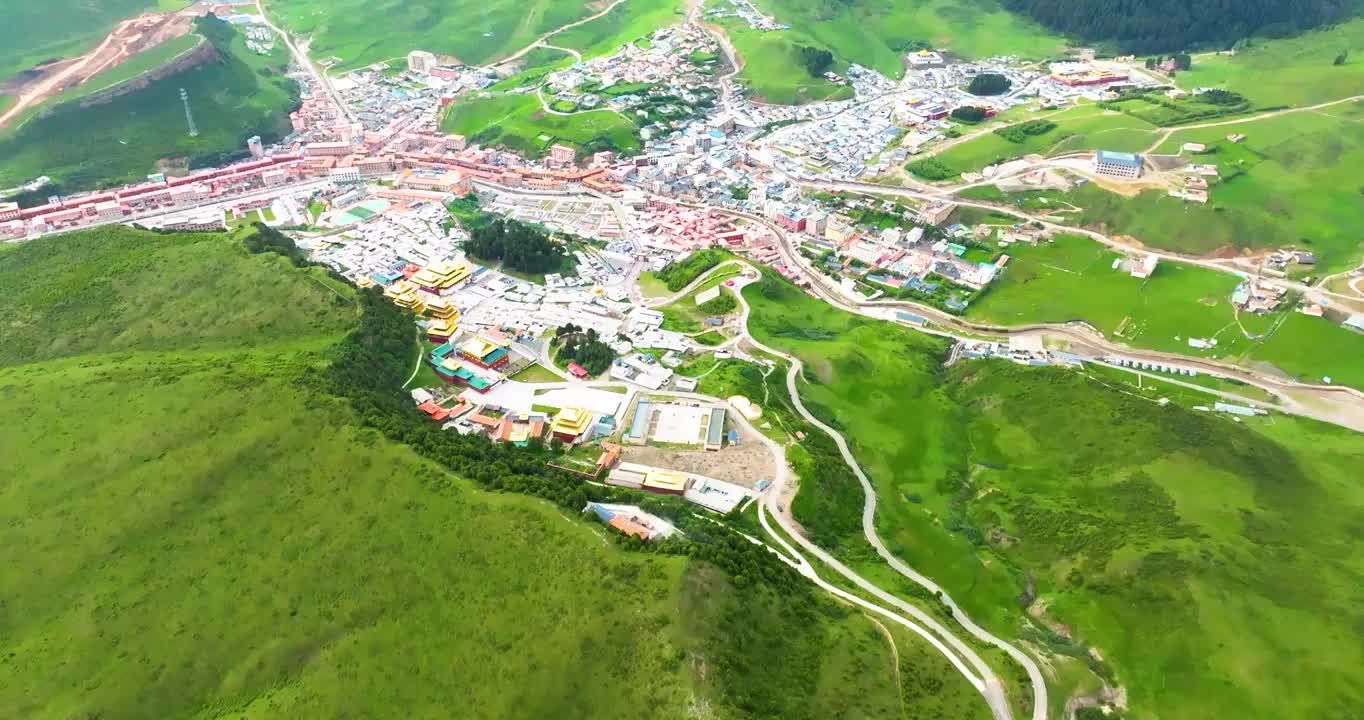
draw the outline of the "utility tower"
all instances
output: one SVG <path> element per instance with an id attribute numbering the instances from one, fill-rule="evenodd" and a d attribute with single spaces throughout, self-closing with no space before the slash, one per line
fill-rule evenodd
<path id="1" fill-rule="evenodd" d="M 199 134 L 192 114 L 188 99 L 188 93 L 184 88 L 179 88 L 179 94 L 183 104 L 188 127 L 188 133 L 190 137 L 197 137 Z"/>

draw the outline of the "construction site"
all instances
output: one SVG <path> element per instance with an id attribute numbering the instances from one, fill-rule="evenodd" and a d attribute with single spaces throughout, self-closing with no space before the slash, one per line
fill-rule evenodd
<path id="1" fill-rule="evenodd" d="M 68 91 L 81 86 L 96 76 L 128 61 L 139 54 L 157 47 L 173 39 L 184 36 L 192 30 L 194 18 L 203 14 L 203 10 L 192 7 L 181 11 L 146 14 L 120 22 L 97 46 L 82 55 L 49 61 L 0 82 L 0 94 L 15 97 L 16 101 L 0 117 L 0 129 L 5 127 L 31 110 Z"/>

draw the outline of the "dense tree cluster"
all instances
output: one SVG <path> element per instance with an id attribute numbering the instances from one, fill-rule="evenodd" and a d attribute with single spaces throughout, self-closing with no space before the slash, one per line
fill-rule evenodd
<path id="1" fill-rule="evenodd" d="M 707 248 L 693 253 L 682 259 L 674 260 L 657 273 L 658 278 L 663 281 L 669 290 L 675 292 L 680 291 L 703 273 L 723 261 L 727 256 L 724 251 L 713 248 Z"/>
<path id="2" fill-rule="evenodd" d="M 1057 125 L 1053 121 L 1038 119 L 1012 125 L 997 129 L 993 132 L 1006 140 L 1015 143 L 1022 143 L 1030 136 L 1042 135 L 1054 129 Z"/>
<path id="3" fill-rule="evenodd" d="M 1200 46 L 1228 46 L 1249 36 L 1278 37 L 1345 19 L 1355 10 L 1351 0 L 1299 0 L 1292 2 L 1277 0 L 1218 0 L 1211 2 L 1188 2 L 1184 0 L 1002 0 L 1009 9 L 1026 14 L 1052 29 L 1090 41 L 1110 41 L 1126 52 L 1143 54 L 1165 52 Z"/>
<path id="4" fill-rule="evenodd" d="M 945 180 L 957 176 L 958 172 L 936 157 L 927 157 L 908 163 L 905 168 L 913 174 L 924 179 L 932 181 Z"/>
<path id="5" fill-rule="evenodd" d="M 798 46 L 798 53 L 801 63 L 812 77 L 821 77 L 832 68 L 834 59 L 832 54 L 829 50 L 805 46 Z"/>
<path id="6" fill-rule="evenodd" d="M 962 106 L 954 109 L 951 113 L 951 117 L 955 120 L 967 123 L 977 123 L 985 119 L 987 112 L 984 108 L 973 106 Z"/>
<path id="7" fill-rule="evenodd" d="M 616 357 L 615 353 L 606 343 L 602 342 L 596 330 L 590 329 L 585 330 L 570 323 L 555 330 L 555 343 L 560 345 L 559 357 L 566 361 L 570 360 L 576 362 L 590 374 L 597 375 L 607 370 Z"/>
<path id="8" fill-rule="evenodd" d="M 714 316 L 726 315 L 735 311 L 738 306 L 738 302 L 732 294 L 722 292 L 719 296 L 700 305 L 700 309 L 707 314 Z"/>
<path id="9" fill-rule="evenodd" d="M 1003 75 L 995 73 L 981 73 L 972 78 L 967 89 L 969 93 L 979 96 L 992 96 L 1007 93 L 1011 87 L 1011 81 Z"/>
<path id="10" fill-rule="evenodd" d="M 465 250 L 472 256 L 485 261 L 502 263 L 505 268 L 526 273 L 553 273 L 561 269 L 566 253 L 562 245 L 553 241 L 545 232 L 533 226 L 514 220 L 499 218 L 490 222 L 473 227 L 470 232 L 470 238 L 465 244 Z"/>
<path id="11" fill-rule="evenodd" d="M 277 229 L 260 222 L 255 222 L 253 233 L 243 238 L 242 243 L 249 252 L 257 254 L 270 252 L 284 256 L 296 267 L 312 264 L 305 252 L 299 249 L 292 239 Z"/>

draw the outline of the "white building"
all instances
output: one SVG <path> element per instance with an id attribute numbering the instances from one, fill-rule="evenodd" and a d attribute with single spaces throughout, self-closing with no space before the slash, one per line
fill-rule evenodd
<path id="1" fill-rule="evenodd" d="M 411 72 L 423 74 L 428 74 L 437 67 L 437 60 L 434 54 L 426 51 L 416 50 L 409 53 L 407 57 L 408 69 Z"/>
<path id="2" fill-rule="evenodd" d="M 1100 150 L 1095 154 L 1094 165 L 1094 170 L 1097 174 L 1126 179 L 1135 179 L 1141 176 L 1143 162 L 1141 156 L 1133 153 L 1116 152 Z"/>

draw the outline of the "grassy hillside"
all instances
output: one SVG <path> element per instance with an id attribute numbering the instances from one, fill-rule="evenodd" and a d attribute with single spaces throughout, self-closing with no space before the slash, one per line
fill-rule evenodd
<path id="1" fill-rule="evenodd" d="M 635 124 L 620 114 L 609 110 L 597 110 L 564 116 L 546 113 L 535 93 L 491 95 L 462 101 L 452 106 L 442 121 L 443 131 L 467 135 L 471 141 L 491 146 L 502 146 L 531 157 L 545 154 L 550 146 L 560 143 L 572 146 L 583 152 L 610 150 L 633 154 L 640 148 Z"/>
<path id="2" fill-rule="evenodd" d="M 1364 495 L 1352 479 L 1364 455 L 1364 438 L 1346 431 L 1286 417 L 1237 423 L 1172 404 L 1165 407 L 1073 372 L 972 361 L 944 370 L 945 344 L 907 329 L 832 311 L 774 278 L 744 291 L 755 312 L 749 323 L 757 339 L 796 354 L 808 364 L 801 393 L 813 410 L 845 431 L 882 497 L 876 521 L 889 546 L 911 565 L 942 583 L 978 621 L 1085 663 L 1126 688 L 1134 717 L 1170 720 L 1232 715 L 1278 718 L 1347 716 L 1358 705 L 1363 655 L 1356 641 L 1364 564 L 1359 561 Z M 817 483 L 803 487 L 794 509 L 807 528 L 856 549 L 861 494 Z M 1027 624 L 1018 598 L 1036 596 L 1040 621 Z"/>
<path id="3" fill-rule="evenodd" d="M 0 134 L 0 186 L 8 187 L 44 174 L 53 178 L 65 192 L 136 180 L 159 169 L 181 169 L 217 163 L 230 156 L 245 154 L 245 139 L 256 133 L 269 140 L 288 132 L 287 113 L 295 102 L 296 88 L 282 73 L 287 64 L 287 52 L 280 44 L 268 58 L 249 52 L 238 33 L 219 20 L 201 20 L 197 28 L 220 50 L 220 61 L 202 64 L 102 104 L 82 109 L 77 102 L 67 102 Z M 187 91 L 200 135 L 189 138 L 179 91 L 182 87 Z"/>
<path id="4" fill-rule="evenodd" d="M 179 0 L 104 0 L 100 2 L 82 2 L 78 0 L 16 0 L 6 3 L 4 23 L 0 24 L 0 81 L 48 60 L 78 54 L 92 47 L 121 20 L 150 10 L 179 8 L 188 4 Z"/>
<path id="5" fill-rule="evenodd" d="M 1060 236 L 1036 248 L 1017 246 L 1009 248 L 1011 261 L 1000 279 L 968 311 L 969 317 L 1003 325 L 1084 320 L 1112 339 L 1135 347 L 1220 358 L 1249 365 L 1268 363 L 1294 378 L 1317 383 L 1326 375 L 1335 382 L 1364 389 L 1364 335 L 1345 329 L 1326 319 L 1303 316 L 1286 307 L 1283 312 L 1267 316 L 1236 312 L 1229 299 L 1240 280 L 1233 275 L 1175 263 L 1162 263 L 1150 279 L 1140 280 L 1112 267 L 1121 256 L 1088 239 L 1075 236 Z M 1196 350 L 1187 344 L 1189 338 L 1216 338 L 1219 344 L 1211 350 Z"/>
<path id="6" fill-rule="evenodd" d="M 1364 105 L 1348 104 L 1309 114 L 1293 114 L 1241 125 L 1178 132 L 1164 148 L 1173 151 L 1180 142 L 1203 142 L 1212 146 L 1213 153 L 1191 157 L 1189 161 L 1216 164 L 1222 179 L 1211 187 L 1207 205 L 1190 204 L 1152 190 L 1130 200 L 1086 185 L 1071 194 L 1071 201 L 1084 207 L 1084 223 L 1133 237 L 1150 246 L 1198 254 L 1230 249 L 1251 251 L 1293 246 L 1316 252 L 1320 271 L 1331 272 L 1354 267 L 1364 255 L 1364 241 L 1349 229 L 1364 221 L 1364 204 L 1359 203 L 1359 184 L 1353 170 L 1364 158 Z M 1242 144 L 1226 143 L 1224 136 L 1234 132 L 1248 135 Z"/>
<path id="7" fill-rule="evenodd" d="M 489 492 L 364 426 L 354 407 L 322 391 L 324 379 L 349 357 L 343 335 L 357 322 L 357 293 L 314 269 L 298 269 L 275 255 L 248 255 L 233 235 L 160 235 L 110 228 L 37 241 L 2 251 L 0 321 L 9 333 L 0 358 L 0 412 L 13 419 L 0 438 L 7 469 L 0 477 L 0 540 L 25 550 L 0 566 L 0 633 L 8 650 L 0 668 L 0 716 L 32 718 L 424 717 L 469 711 L 481 718 L 595 718 L 680 717 L 703 706 L 716 718 L 885 718 L 903 713 L 894 652 L 865 617 L 819 599 L 799 580 L 779 591 L 756 575 L 733 576 L 700 559 L 626 552 L 600 528 L 569 516 L 573 511 L 519 494 Z M 509 453 L 484 471 L 512 486 L 524 461 Z M 901 664 L 926 652 L 911 643 L 898 647 Z"/>
<path id="8" fill-rule="evenodd" d="M 965 3 L 942 0 L 914 0 L 898 3 L 849 2 L 843 3 L 824 0 L 760 0 L 756 4 L 780 23 L 791 26 L 794 30 L 781 32 L 807 36 L 811 43 L 831 50 L 841 61 L 857 63 L 874 68 L 891 77 L 898 77 L 903 71 L 902 56 L 908 44 L 919 41 L 968 57 L 984 57 L 1005 54 L 1042 59 L 1058 52 L 1065 46 L 1061 38 L 1004 10 L 993 0 Z M 736 37 L 736 47 L 746 56 L 745 49 Z M 755 68 L 751 72 L 760 75 L 766 70 Z"/>
<path id="9" fill-rule="evenodd" d="M 319 58 L 337 56 L 350 68 L 383 60 L 404 58 L 410 50 L 422 49 L 442 55 L 451 55 L 468 64 L 483 64 L 519 50 L 548 32 L 597 12 L 578 0 L 535 0 L 531 2 L 455 0 L 384 1 L 354 0 L 271 0 L 267 8 L 292 31 L 313 37 L 310 53 Z"/>
<path id="10" fill-rule="evenodd" d="M 965 140 L 932 155 L 955 173 L 979 171 L 986 166 L 1034 154 L 1048 156 L 1097 149 L 1125 151 L 1143 151 L 1158 139 L 1153 125 L 1140 119 L 1090 105 L 1084 105 L 1057 112 L 1025 116 L 1023 122 L 1046 119 L 1055 125 L 1050 130 L 1034 135 L 1017 135 L 1023 142 L 1013 142 L 993 130 Z"/>
<path id="11" fill-rule="evenodd" d="M 1255 41 L 1232 56 L 1209 54 L 1196 55 L 1191 70 L 1179 74 L 1175 80 L 1183 87 L 1217 87 L 1238 92 L 1261 106 L 1308 105 L 1361 94 L 1364 83 L 1364 19 L 1356 18 L 1325 29 L 1304 33 L 1295 37 Z M 1342 52 L 1347 53 L 1346 63 L 1335 65 L 1333 61 Z"/>

